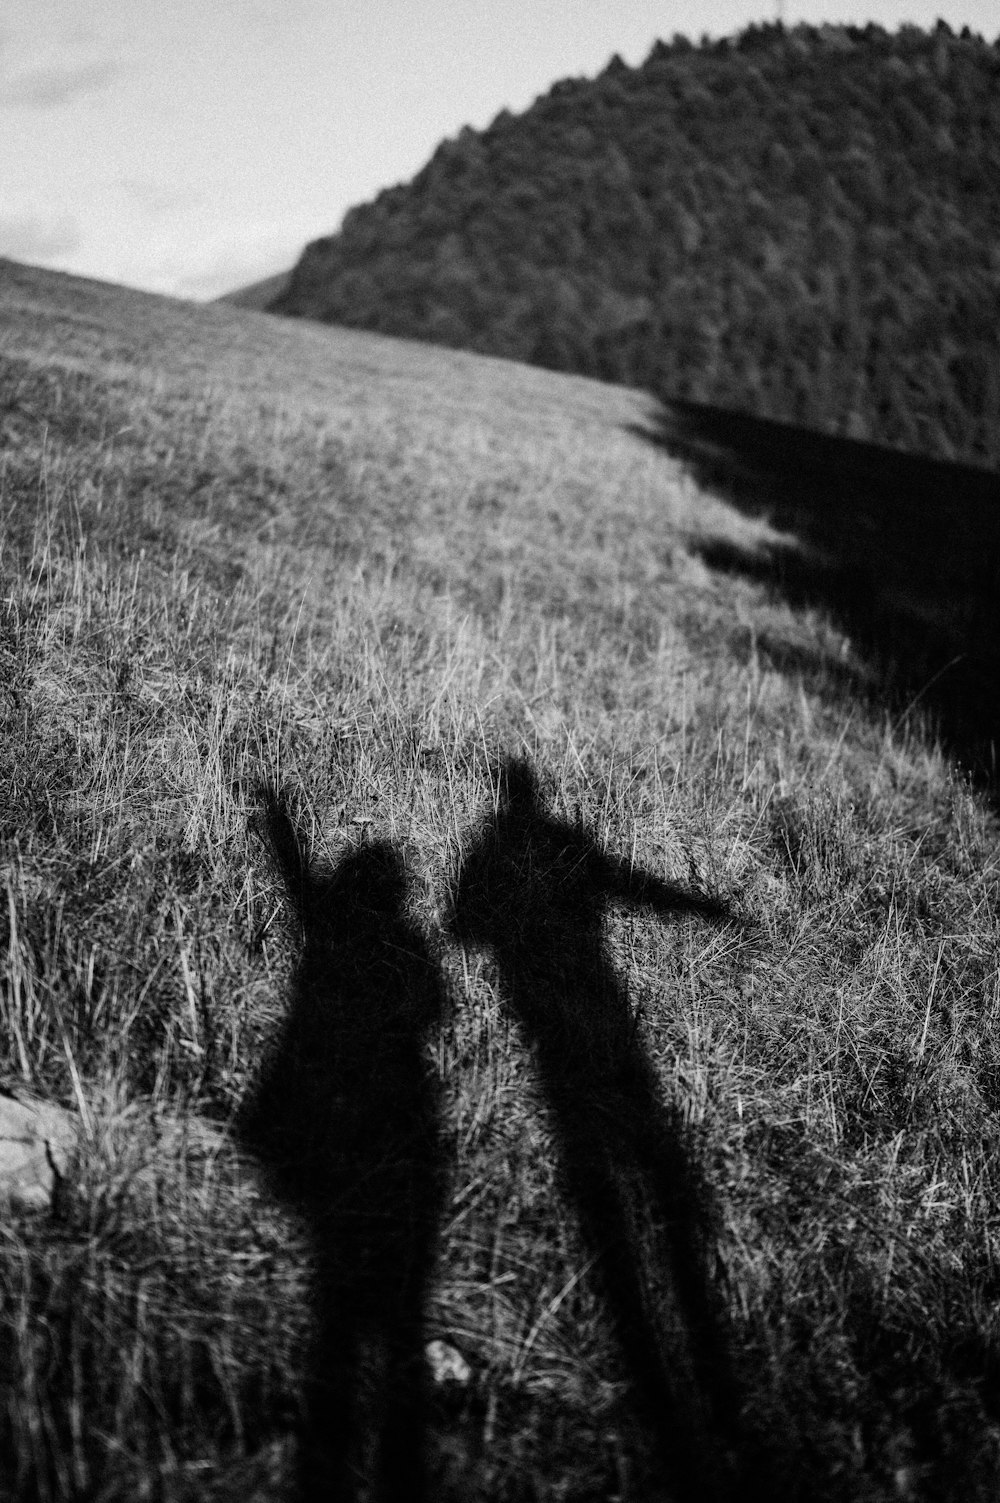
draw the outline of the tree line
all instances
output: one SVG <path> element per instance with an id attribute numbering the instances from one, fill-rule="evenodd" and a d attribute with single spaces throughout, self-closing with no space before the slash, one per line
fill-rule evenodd
<path id="1" fill-rule="evenodd" d="M 562 80 L 518 117 L 503 110 L 487 129 L 444 141 L 417 177 L 348 212 L 339 232 L 309 245 L 272 310 L 483 351 L 651 388 L 664 397 L 703 402 L 948 459 L 1000 466 L 1000 45 L 940 23 L 935 30 L 763 25 L 724 40 L 659 42 L 634 69 L 615 56 L 598 78 Z"/>

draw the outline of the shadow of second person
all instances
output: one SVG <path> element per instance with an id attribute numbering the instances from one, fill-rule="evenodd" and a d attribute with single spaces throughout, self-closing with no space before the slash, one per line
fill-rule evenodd
<path id="1" fill-rule="evenodd" d="M 300 931 L 301 949 L 287 1020 L 237 1124 L 243 1139 L 266 1164 L 275 1193 L 303 1218 L 311 1239 L 315 1266 L 313 1351 L 306 1387 L 299 1479 L 299 1499 L 418 1499 L 424 1495 L 425 1400 L 424 1311 L 443 1194 L 436 1083 L 423 1044 L 440 1022 L 444 1004 L 438 974 L 421 935 L 406 915 L 406 873 L 400 852 L 388 842 L 365 842 L 328 869 L 314 863 L 281 793 L 267 786 L 261 796 L 264 833 Z"/>
<path id="2" fill-rule="evenodd" d="M 545 811 L 531 766 L 512 757 L 499 768 L 495 803 L 470 838 L 453 889 L 453 925 L 462 942 L 488 948 L 496 961 L 501 997 L 518 1021 L 533 1051 L 551 1117 L 564 1190 L 573 1206 L 619 1337 L 636 1400 L 659 1451 L 672 1497 L 713 1501 L 735 1495 L 739 1403 L 709 1274 L 710 1244 L 707 1189 L 696 1173 L 679 1122 L 663 1101 L 656 1074 L 644 1051 L 626 992 L 605 953 L 602 912 L 610 900 L 626 901 L 664 917 L 692 913 L 716 919 L 726 916 L 724 906 L 705 895 L 675 886 L 604 851 L 581 824 L 560 820 Z M 739 1494 L 749 1495 L 745 1469 Z"/>

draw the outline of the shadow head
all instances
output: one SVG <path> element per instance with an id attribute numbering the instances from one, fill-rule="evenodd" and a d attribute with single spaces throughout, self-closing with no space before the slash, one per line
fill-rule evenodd
<path id="1" fill-rule="evenodd" d="M 500 762 L 497 770 L 498 808 L 508 814 L 528 816 L 539 811 L 540 799 L 538 778 L 534 769 L 526 757 L 511 754 L 504 757 Z"/>
<path id="2" fill-rule="evenodd" d="M 388 917 L 400 914 L 405 905 L 407 882 L 407 868 L 403 855 L 391 842 L 384 840 L 363 843 L 343 856 L 336 867 L 336 888 L 353 905 Z"/>

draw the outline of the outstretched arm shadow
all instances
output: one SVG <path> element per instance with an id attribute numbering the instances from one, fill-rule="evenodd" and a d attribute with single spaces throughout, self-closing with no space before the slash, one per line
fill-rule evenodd
<path id="1" fill-rule="evenodd" d="M 400 853 L 388 842 L 363 843 L 329 869 L 314 863 L 280 792 L 268 786 L 261 791 L 262 828 L 301 933 L 301 949 L 286 1021 L 238 1122 L 243 1139 L 266 1163 L 276 1194 L 303 1217 L 312 1241 L 315 1266 L 315 1337 L 306 1389 L 300 1472 L 300 1498 L 418 1500 L 423 1494 L 424 1384 L 423 1317 L 443 1191 L 436 1087 L 422 1046 L 443 1015 L 442 993 L 435 966 L 418 931 L 407 918 L 405 869 Z"/>
<path id="2" fill-rule="evenodd" d="M 671 1487 L 684 1499 L 722 1499 L 732 1492 L 736 1467 L 734 1421 L 739 1404 L 708 1271 L 708 1195 L 691 1164 L 679 1126 L 663 1104 L 654 1070 L 643 1052 L 627 997 L 604 953 L 601 915 L 609 898 L 630 900 L 666 917 L 686 912 L 719 919 L 727 912 L 722 904 L 621 863 L 600 848 L 582 826 L 552 818 L 542 806 L 533 772 L 524 761 L 508 760 L 500 769 L 499 799 L 474 833 L 453 889 L 453 923 L 463 941 L 489 948 L 497 963 L 502 995 L 533 1046 L 560 1153 L 563 1182 L 599 1271 L 636 1393 L 659 1447 Z"/>

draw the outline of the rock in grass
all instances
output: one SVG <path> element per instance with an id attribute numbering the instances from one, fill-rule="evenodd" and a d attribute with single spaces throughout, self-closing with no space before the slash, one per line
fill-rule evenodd
<path id="1" fill-rule="evenodd" d="M 26 1097 L 19 1098 L 0 1092 L 0 1210 L 29 1211 L 43 1210 L 51 1205 L 57 1182 L 66 1172 L 78 1135 L 78 1125 L 74 1114 L 54 1104 Z"/>
<path id="2" fill-rule="evenodd" d="M 455 1383 L 463 1386 L 469 1383 L 472 1375 L 470 1367 L 461 1354 L 455 1347 L 440 1339 L 434 1339 L 425 1346 L 425 1356 L 429 1365 L 433 1381 L 438 1384 Z"/>

